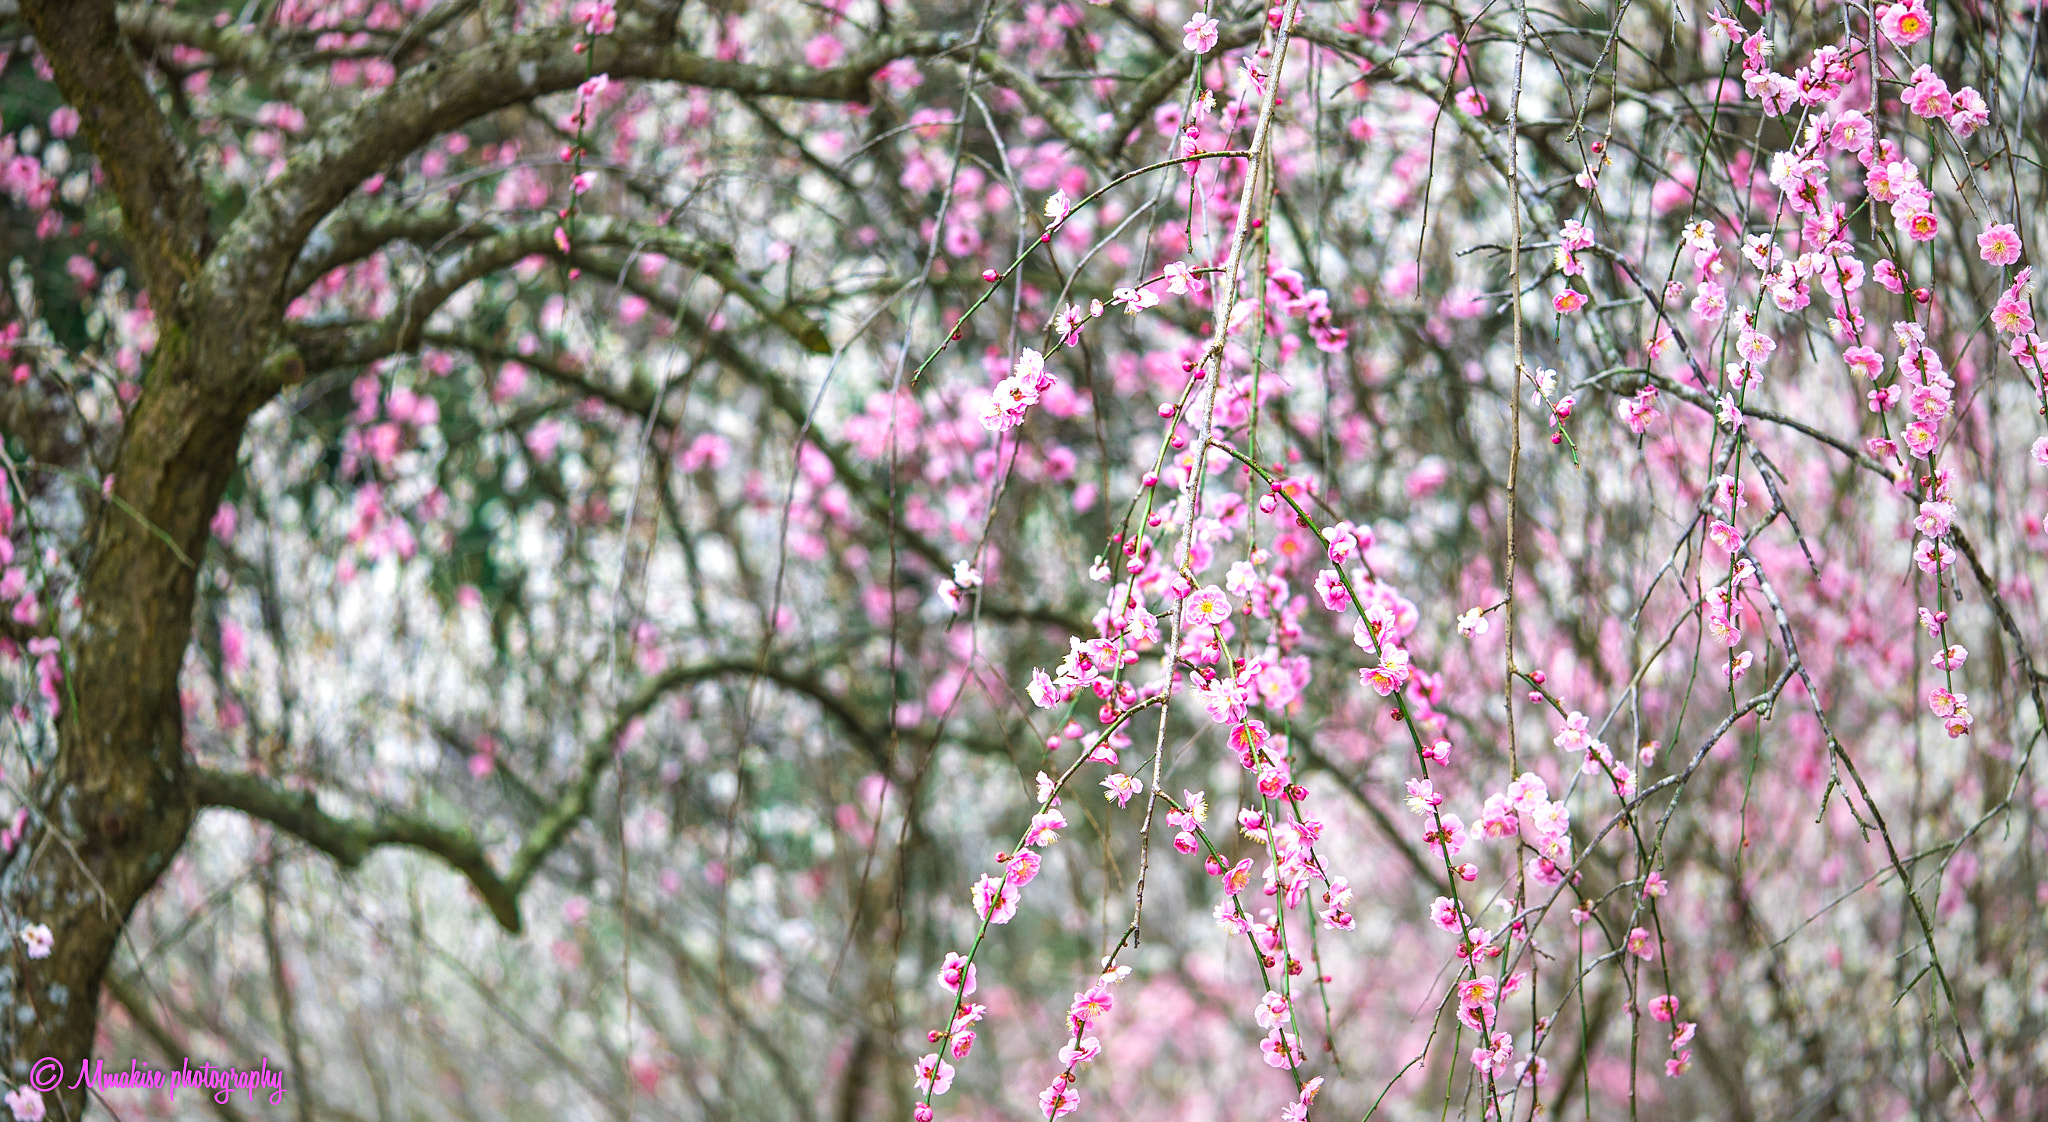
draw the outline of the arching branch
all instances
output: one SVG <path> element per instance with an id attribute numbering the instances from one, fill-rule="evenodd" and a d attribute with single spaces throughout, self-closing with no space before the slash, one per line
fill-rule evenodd
<path id="1" fill-rule="evenodd" d="M 468 878 L 504 930 L 515 933 L 523 929 L 518 902 L 537 871 L 588 813 L 599 781 L 618 755 L 617 743 L 627 728 L 673 691 L 698 682 L 729 676 L 756 676 L 811 699 L 881 767 L 888 762 L 881 733 L 869 726 L 850 705 L 813 677 L 779 666 L 760 666 L 746 660 L 724 659 L 676 667 L 647 681 L 614 715 L 606 731 L 586 749 L 578 774 L 527 834 L 503 875 L 497 871 L 481 843 L 466 829 L 445 826 L 382 807 L 366 818 L 339 817 L 322 809 L 312 791 L 290 792 L 257 775 L 194 768 L 193 783 L 197 805 L 239 810 L 282 829 L 331 857 L 345 869 L 355 869 L 377 848 L 404 846 L 434 855 Z"/>
<path id="2" fill-rule="evenodd" d="M 417 348 L 435 312 L 463 287 L 534 255 L 562 256 L 553 217 L 496 231 L 435 265 L 423 283 L 410 292 L 389 315 L 376 323 L 299 329 L 293 336 L 310 371 L 356 365 Z M 729 249 L 660 226 L 592 216 L 578 223 L 575 237 L 579 245 L 614 247 L 661 254 L 706 275 L 812 353 L 829 353 L 830 347 L 823 329 L 796 308 L 782 303 L 739 269 Z M 351 224 L 343 236 L 358 229 Z"/>
<path id="3" fill-rule="evenodd" d="M 287 296 L 295 297 L 334 269 L 359 261 L 391 243 L 405 241 L 425 248 L 454 235 L 477 220 L 463 217 L 453 202 L 442 198 L 389 203 L 372 199 L 342 207 L 319 226 L 304 247 L 287 280 Z"/>
<path id="4" fill-rule="evenodd" d="M 439 857 L 470 880 L 502 926 L 515 933 L 521 928 L 516 892 L 496 874 L 480 844 L 466 831 L 446 827 L 387 810 L 380 810 L 367 820 L 338 817 L 323 811 L 311 791 L 292 793 L 250 774 L 194 769 L 194 793 L 199 806 L 231 808 L 272 823 L 332 857 L 344 869 L 354 869 L 376 848 L 395 845 L 415 848 Z"/>
<path id="5" fill-rule="evenodd" d="M 246 293 L 249 298 L 281 304 L 288 270 L 316 226 L 368 177 L 442 133 L 499 110 L 580 85 L 593 70 L 616 79 L 646 79 L 730 91 L 750 96 L 867 103 L 872 73 L 896 58 L 936 55 L 957 48 L 965 39 L 957 33 L 917 32 L 879 38 L 838 67 L 768 66 L 725 61 L 626 36 L 600 36 L 587 55 L 576 52 L 581 29 L 556 28 L 503 39 L 421 62 L 389 88 L 324 123 L 294 153 L 281 176 L 256 193 L 207 265 L 208 288 Z"/>

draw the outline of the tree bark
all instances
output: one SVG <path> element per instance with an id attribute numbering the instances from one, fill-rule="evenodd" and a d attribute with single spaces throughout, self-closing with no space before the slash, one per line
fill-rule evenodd
<path id="1" fill-rule="evenodd" d="M 159 341 L 140 395 L 123 423 L 111 494 L 91 521 L 89 551 L 79 585 L 76 626 L 61 639 L 65 669 L 56 758 L 31 781 L 32 828 L 0 870 L 0 906 L 14 925 L 46 923 L 56 936 L 51 957 L 33 961 L 18 951 L 0 965 L 0 1047 L 6 1052 L 8 1084 L 27 1083 L 37 1062 L 48 1056 L 72 1069 L 92 1052 L 101 981 L 128 917 L 182 847 L 195 813 L 184 748 L 179 672 L 189 639 L 198 568 L 215 511 L 232 470 L 255 395 L 222 392 L 222 386 L 251 385 L 274 329 L 263 331 L 260 307 L 215 308 L 191 291 L 207 241 L 207 213 L 198 180 L 117 30 L 112 4 L 28 2 L 23 10 L 115 193 L 158 319 Z M 48 1104 L 52 1118 L 81 1118 L 86 1092 L 57 1089 Z"/>

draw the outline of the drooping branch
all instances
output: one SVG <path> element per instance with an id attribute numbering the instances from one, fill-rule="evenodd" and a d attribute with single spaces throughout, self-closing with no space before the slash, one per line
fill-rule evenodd
<path id="1" fill-rule="evenodd" d="M 1990 605 L 2000 629 L 2016 647 L 2015 670 L 2024 682 L 2042 728 L 2048 729 L 2048 695 L 2042 694 L 2041 683 L 2047 679 L 2035 665 L 2030 645 L 1992 575 L 1987 570 L 1961 525 L 1951 527 L 1951 534 L 1970 567 L 1973 577 Z M 1791 429 L 1844 455 L 1852 464 L 1895 485 L 1901 480 L 1893 471 L 1849 442 L 1786 415 L 1754 405 L 1743 410 L 1745 416 Z M 1664 375 L 1644 370 L 1629 369 L 1616 372 L 1644 375 L 1648 382 L 1711 415 L 1717 408 L 1717 403 L 1704 393 Z"/>
<path id="2" fill-rule="evenodd" d="M 1303 38 L 1326 48 L 1367 60 L 1373 68 L 1362 77 L 1375 82 L 1387 82 L 1424 95 L 1441 106 L 1448 103 L 1451 94 L 1443 80 L 1415 66 L 1403 55 L 1376 41 L 1311 20 L 1303 20 L 1297 31 Z M 1557 221 L 1552 205 L 1521 174 L 1493 127 L 1484 119 L 1460 111 L 1445 114 L 1468 142 L 1503 180 L 1522 196 L 1523 204 L 1537 229 L 1555 228 Z"/>
<path id="3" fill-rule="evenodd" d="M 873 518 L 885 524 L 893 522 L 897 541 L 941 572 L 949 571 L 953 559 L 925 536 L 890 515 L 890 498 L 879 484 L 857 468 L 847 448 L 814 425 L 809 404 L 781 374 L 734 344 L 723 332 L 712 329 L 702 316 L 629 270 L 624 285 L 674 321 L 684 333 L 707 342 L 707 355 L 767 395 L 770 402 L 829 460 L 835 474 Z M 1087 629 L 1087 625 L 1054 609 L 1019 606 L 982 594 L 981 615 L 1007 622 L 1047 623 L 1077 634 Z M 579 251 L 576 259 L 609 275 L 618 274 L 617 262 Z"/>

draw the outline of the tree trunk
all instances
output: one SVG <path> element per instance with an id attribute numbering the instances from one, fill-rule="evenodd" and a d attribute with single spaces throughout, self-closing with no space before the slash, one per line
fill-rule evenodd
<path id="1" fill-rule="evenodd" d="M 196 810 L 185 758 L 179 678 L 210 521 L 234 467 L 247 416 L 265 396 L 252 387 L 281 318 L 269 301 L 194 290 L 209 239 L 206 197 L 179 140 L 117 29 L 111 0 L 25 0 L 24 13 L 122 209 L 125 237 L 156 309 L 159 338 L 139 397 L 123 419 L 109 500 L 90 518 L 73 628 L 60 636 L 64 676 L 56 758 L 31 778 L 32 829 L 0 868 L 0 916 L 15 925 L 46 923 L 55 937 L 52 955 L 39 961 L 18 952 L 0 963 L 0 1045 L 8 1060 L 5 1082 L 50 1091 L 50 1073 L 35 1068 L 47 1056 L 70 1068 L 47 1104 L 52 1118 L 79 1119 L 87 1102 L 84 1090 L 64 1090 L 94 1045 L 102 977 L 130 914 L 183 846 Z"/>
<path id="2" fill-rule="evenodd" d="M 53 954 L 40 962 L 18 954 L 0 970 L 0 1034 L 9 1058 L 9 1083 L 27 1082 L 38 1059 L 53 1056 L 71 1070 L 91 1052 L 97 1021 L 100 981 L 129 915 L 181 848 L 195 813 L 185 760 L 179 674 L 189 637 L 197 573 L 214 511 L 234 466 L 247 412 L 231 403 L 207 400 L 195 375 L 196 342 L 176 324 L 166 324 L 147 385 L 126 425 L 115 469 L 115 497 L 98 514 L 80 595 L 79 625 L 63 644 L 67 667 L 57 758 L 32 784 L 36 826 L 0 872 L 0 900 L 18 924 L 46 923 L 56 936 Z M 52 1117 L 79 1118 L 85 1104 L 82 1091 L 59 1091 Z"/>

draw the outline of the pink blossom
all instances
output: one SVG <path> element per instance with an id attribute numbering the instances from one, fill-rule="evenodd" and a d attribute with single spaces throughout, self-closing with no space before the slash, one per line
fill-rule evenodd
<path id="1" fill-rule="evenodd" d="M 1952 110 L 1948 117 L 1948 125 L 1958 138 L 1966 139 L 1988 123 L 1990 114 L 1988 106 L 1981 94 L 1972 87 L 1965 86 L 1955 90 L 1951 98 Z"/>
<path id="2" fill-rule="evenodd" d="M 1079 1106 L 1078 1089 L 1062 1074 L 1048 1087 L 1040 1093 L 1038 1101 L 1041 1114 L 1049 1120 L 1063 1117 L 1076 1111 Z"/>
<path id="3" fill-rule="evenodd" d="M 1900 210 L 1896 206 L 1894 211 L 1895 223 L 1912 240 L 1918 242 L 1930 242 L 1939 234 L 1940 220 L 1931 210 L 1918 209 L 1910 210 Z"/>
<path id="4" fill-rule="evenodd" d="M 1098 1022 L 1112 1010 L 1115 1004 L 1114 996 L 1105 984 L 1098 982 L 1086 990 L 1076 994 L 1068 1014 L 1074 1024 L 1082 1026 L 1092 1025 Z"/>
<path id="5" fill-rule="evenodd" d="M 1175 295 L 1184 295 L 1191 292 L 1198 293 L 1204 290 L 1206 286 L 1186 262 L 1176 261 L 1166 265 L 1162 271 L 1167 282 L 1169 292 Z"/>
<path id="6" fill-rule="evenodd" d="M 1333 569 L 1325 569 L 1318 573 L 1315 583 L 1315 589 L 1325 608 L 1331 611 L 1343 611 L 1351 604 L 1350 595 L 1343 583 L 1340 572 Z"/>
<path id="7" fill-rule="evenodd" d="M 820 33 L 807 41 L 804 48 L 804 57 L 806 64 L 814 68 L 822 69 L 837 66 L 845 55 L 845 48 L 838 38 L 828 33 Z"/>
<path id="8" fill-rule="evenodd" d="M 2018 262 L 2022 249 L 2021 240 L 2014 227 L 2009 222 L 1989 225 L 1976 239 L 1981 259 L 1989 263 L 2000 266 L 2008 266 Z"/>
<path id="9" fill-rule="evenodd" d="M 1002 379 L 981 400 L 978 417 L 982 426 L 990 431 L 1001 433 L 1022 423 L 1029 408 L 1039 402 L 1044 394 L 1056 384 L 1057 379 L 1045 370 L 1044 357 L 1035 350 L 1026 348 L 1021 351 L 1010 376 Z"/>
<path id="10" fill-rule="evenodd" d="M 1929 537 L 1938 538 L 1947 534 L 1954 520 L 1955 512 L 1953 505 L 1948 502 L 1922 502 L 1913 523 L 1916 530 Z"/>
<path id="11" fill-rule="evenodd" d="M 1485 1045 L 1474 1048 L 1470 1056 L 1473 1066 L 1483 1074 L 1495 1079 L 1504 1078 L 1513 1062 L 1514 1050 L 1511 1034 L 1505 1032 L 1494 1032 Z"/>
<path id="12" fill-rule="evenodd" d="M 1698 284 L 1695 296 L 1690 306 L 1695 316 L 1708 321 L 1718 320 L 1725 314 L 1727 307 L 1724 286 L 1714 281 L 1703 281 Z"/>
<path id="13" fill-rule="evenodd" d="M 1125 807 L 1133 796 L 1141 792 L 1143 788 L 1143 782 L 1136 777 L 1120 773 L 1113 773 L 1102 781 L 1106 800 L 1116 802 L 1119 808 Z"/>
<path id="14" fill-rule="evenodd" d="M 1633 397 L 1622 399 L 1616 410 L 1633 435 L 1642 436 L 1661 415 L 1655 404 L 1660 393 L 1655 386 L 1645 385 Z M 1467 633 L 1462 621 L 1460 627 L 1461 634 Z"/>
<path id="15" fill-rule="evenodd" d="M 1057 1055 L 1061 1064 L 1070 1068 L 1093 1061 L 1100 1056 L 1101 1048 L 1098 1038 L 1090 1036 L 1082 1038 L 1077 1045 L 1073 1043 L 1063 1044 Z"/>
<path id="16" fill-rule="evenodd" d="M 1925 421 L 1917 420 L 1907 425 L 1903 433 L 1903 440 L 1908 450 L 1915 456 L 1924 459 L 1932 452 L 1938 442 L 1938 431 L 1935 425 Z"/>
<path id="17" fill-rule="evenodd" d="M 1429 911 L 1431 922 L 1442 931 L 1456 932 L 1469 924 L 1469 920 L 1448 897 L 1438 896 Z"/>
<path id="18" fill-rule="evenodd" d="M 1207 54 L 1216 47 L 1220 32 L 1220 20 L 1197 11 L 1182 27 L 1184 33 L 1183 44 L 1185 49 L 1196 54 Z"/>
<path id="19" fill-rule="evenodd" d="M 1062 812 L 1056 809 L 1050 809 L 1042 813 L 1035 814 L 1025 834 L 1025 844 L 1043 847 L 1058 841 L 1058 831 L 1066 827 L 1067 822 Z"/>
<path id="20" fill-rule="evenodd" d="M 2002 296 L 1994 306 L 1990 319 L 1995 330 L 2002 334 L 2019 334 L 2033 330 L 2034 324 L 2031 309 L 2027 302 L 2008 295 Z"/>
<path id="21" fill-rule="evenodd" d="M 1440 849 L 1446 857 L 1456 856 L 1463 849 L 1466 838 L 1464 823 L 1458 815 L 1438 812 L 1436 822 L 1423 836 L 1424 843 Z"/>
<path id="22" fill-rule="evenodd" d="M 1115 289 L 1111 303 L 1123 307 L 1127 313 L 1134 315 L 1145 309 L 1157 306 L 1160 302 L 1159 297 L 1148 289 L 1140 287 L 1123 287 Z"/>
<path id="23" fill-rule="evenodd" d="M 977 916 L 992 924 L 1008 924 L 1017 911 L 1020 893 L 1018 888 L 1005 880 L 984 874 L 973 887 L 972 901 Z"/>
<path id="24" fill-rule="evenodd" d="M 944 1094 L 950 1089 L 956 1070 L 933 1052 L 921 1058 L 915 1064 L 915 1085 L 921 1093 L 932 1095 Z"/>
<path id="25" fill-rule="evenodd" d="M 1389 696 L 1401 688 L 1409 679 L 1412 673 L 1407 652 L 1400 647 L 1388 647 L 1379 666 L 1359 670 L 1361 681 L 1381 697 Z"/>
<path id="26" fill-rule="evenodd" d="M 1923 571 L 1931 574 L 1941 570 L 1945 570 L 1953 566 L 1957 554 L 1945 543 L 1923 538 L 1916 546 L 1913 556 L 1916 566 Z"/>
<path id="27" fill-rule="evenodd" d="M 42 1122 L 46 1115 L 46 1108 L 41 1093 L 33 1087 L 24 1084 L 7 1093 L 3 1099 L 16 1122 Z"/>
<path id="28" fill-rule="evenodd" d="M 1951 95 L 1944 80 L 1933 74 L 1930 68 L 1923 66 L 1915 70 L 1911 86 L 1906 90 L 1902 99 L 1907 106 L 1914 114 L 1923 118 L 1947 118 L 1952 110 Z"/>
<path id="29" fill-rule="evenodd" d="M 965 957 L 955 952 L 949 952 L 938 978 L 940 985 L 949 991 L 958 993 L 964 996 L 974 994 L 976 987 L 976 969 Z"/>
<path id="30" fill-rule="evenodd" d="M 1266 1065 L 1283 1070 L 1296 1067 L 1306 1061 L 1296 1036 L 1276 1026 L 1260 1043 L 1259 1047 Z"/>
<path id="31" fill-rule="evenodd" d="M 1232 610 L 1228 597 L 1221 588 L 1211 585 L 1197 590 L 1185 600 L 1182 607 L 1184 623 L 1191 627 L 1218 626 L 1230 617 Z"/>
<path id="32" fill-rule="evenodd" d="M 1878 9 L 1879 28 L 1888 40 L 1902 48 L 1911 46 L 1926 38 L 1932 31 L 1932 20 L 1922 0 L 1907 0 L 1907 2 L 1890 4 Z"/>

